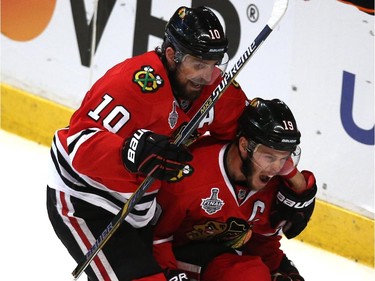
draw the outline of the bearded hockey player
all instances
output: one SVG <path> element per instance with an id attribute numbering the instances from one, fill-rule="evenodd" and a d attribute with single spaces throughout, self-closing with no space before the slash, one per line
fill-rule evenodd
<path id="1" fill-rule="evenodd" d="M 189 272 L 190 280 L 215 281 L 227 281 L 304 280 L 297 269 L 280 248 L 280 241 L 283 233 L 288 239 L 297 236 L 306 226 L 313 211 L 317 189 L 314 176 L 310 171 L 299 172 L 295 166 L 299 159 L 300 133 L 292 113 L 286 104 L 278 99 L 266 100 L 255 98 L 245 110 L 239 120 L 239 128 L 237 138 L 231 143 L 217 141 L 210 137 L 203 138 L 192 145 L 191 150 L 194 157 L 191 164 L 194 173 L 182 181 L 174 183 L 164 183 L 157 197 L 157 201 L 160 206 L 159 218 L 156 223 L 154 237 L 154 255 L 163 269 L 179 269 Z"/>

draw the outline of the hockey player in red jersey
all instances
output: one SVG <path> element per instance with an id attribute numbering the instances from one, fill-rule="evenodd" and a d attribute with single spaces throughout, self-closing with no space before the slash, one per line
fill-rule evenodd
<path id="1" fill-rule="evenodd" d="M 179 7 L 165 27 L 165 36 L 162 46 L 144 54 L 126 60 L 115 66 L 96 82 L 87 93 L 79 109 L 73 114 L 68 127 L 56 131 L 51 148 L 51 171 L 47 191 L 47 205 L 50 220 L 56 233 L 75 260 L 79 262 L 147 175 L 154 170 L 152 176 L 157 179 L 85 271 L 90 280 L 173 280 L 173 273 L 166 277 L 152 256 L 152 234 L 149 230 L 149 222 L 153 217 L 156 206 L 155 197 L 161 181 L 175 177 L 192 157 L 186 148 L 177 146 L 172 143 L 173 134 L 192 118 L 220 81 L 223 68 L 227 62 L 226 52 L 228 43 L 219 20 L 210 9 L 203 7 L 193 8 Z M 237 119 L 248 100 L 238 84 L 233 83 L 200 124 L 197 130 L 198 136 L 208 131 L 216 138 L 229 140 L 235 136 Z"/>
<path id="2" fill-rule="evenodd" d="M 316 188 L 314 175 L 308 171 L 299 172 L 293 163 L 298 163 L 300 135 L 292 113 L 285 103 L 277 99 L 269 100 L 254 98 L 239 119 L 238 135 L 233 142 L 222 142 L 209 137 L 202 138 L 191 146 L 191 151 L 194 157 L 190 164 L 194 168 L 194 173 L 180 182 L 164 183 L 156 198 L 160 208 L 155 218 L 154 255 L 163 269 L 179 269 L 189 272 L 191 280 L 214 281 L 263 281 L 267 280 L 280 281 L 300 281 L 304 280 L 296 268 L 279 247 L 282 233 L 289 238 L 295 237 L 305 228 L 314 208 Z"/>

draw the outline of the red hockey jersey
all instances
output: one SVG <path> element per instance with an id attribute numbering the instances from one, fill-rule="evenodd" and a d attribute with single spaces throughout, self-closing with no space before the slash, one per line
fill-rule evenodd
<path id="1" fill-rule="evenodd" d="M 270 211 L 276 197 L 277 188 L 281 181 L 278 177 L 274 177 L 265 188 L 257 192 L 251 191 L 244 187 L 234 185 L 230 180 L 226 171 L 224 161 L 224 154 L 228 144 L 214 140 L 209 137 L 195 143 L 192 147 L 194 158 L 191 164 L 194 168 L 193 174 L 177 183 L 164 183 L 157 196 L 157 201 L 161 208 L 160 215 L 155 228 L 154 239 L 154 254 L 160 265 L 164 268 L 176 268 L 176 260 L 172 250 L 172 246 L 179 246 L 196 241 L 215 241 L 223 243 L 237 249 L 241 247 L 243 254 L 260 256 L 272 272 L 277 269 L 284 253 L 279 249 L 281 234 L 278 229 L 271 228 L 269 220 Z"/>
<path id="2" fill-rule="evenodd" d="M 171 86 L 165 69 L 156 52 L 152 51 L 142 55 L 128 59 L 112 68 L 100 79 L 93 86 L 86 95 L 79 109 L 73 114 L 68 127 L 57 131 L 54 137 L 51 150 L 53 165 L 51 176 L 48 185 L 53 188 L 101 207 L 115 214 L 120 210 L 126 201 L 142 182 L 143 178 L 129 172 L 124 168 L 121 158 L 121 148 L 125 139 L 138 129 L 147 129 L 159 134 L 172 135 L 183 123 L 188 122 L 212 92 L 216 85 L 206 86 L 201 96 L 187 112 L 182 111 L 173 96 Z M 198 130 L 202 133 L 209 131 L 214 136 L 220 139 L 231 139 L 235 134 L 238 118 L 246 104 L 247 100 L 246 96 L 239 86 L 233 83 L 222 96 L 213 108 L 201 123 Z M 130 223 L 136 227 L 143 227 L 151 218 L 155 209 L 155 195 L 161 182 L 155 181 L 136 207 L 126 219 Z"/>

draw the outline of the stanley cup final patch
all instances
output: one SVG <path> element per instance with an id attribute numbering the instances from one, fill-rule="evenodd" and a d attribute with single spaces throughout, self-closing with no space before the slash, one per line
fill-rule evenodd
<path id="1" fill-rule="evenodd" d="M 208 214 L 210 215 L 215 213 L 222 209 L 223 204 L 224 206 L 224 201 L 218 198 L 219 189 L 217 188 L 211 188 L 211 194 L 209 198 L 202 199 L 201 206 L 204 211 Z"/>
<path id="2" fill-rule="evenodd" d="M 172 110 L 169 114 L 168 122 L 171 129 L 174 129 L 175 125 L 176 126 L 178 119 L 178 114 L 176 108 L 176 106 L 177 102 L 175 101 L 174 100 L 172 106 Z"/>

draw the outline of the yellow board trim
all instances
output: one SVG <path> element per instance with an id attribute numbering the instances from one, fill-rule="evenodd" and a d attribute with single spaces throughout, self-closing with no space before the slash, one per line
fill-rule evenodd
<path id="1" fill-rule="evenodd" d="M 317 200 L 313 215 L 307 227 L 297 238 L 297 239 L 342 256 L 371 267 L 375 267 L 374 260 L 374 220 L 331 204 L 321 200 Z"/>
<path id="2" fill-rule="evenodd" d="M 67 107 L 62 106 L 34 95 L 32 95 L 21 90 L 1 83 L 1 121 L 0 125 L 2 129 L 47 146 L 51 145 L 52 140 L 55 130 L 66 126 L 69 124 L 69 120 L 73 112 L 73 110 Z"/>
<path id="3" fill-rule="evenodd" d="M 371 267 L 375 267 L 374 260 L 374 220 L 365 217 L 355 213 L 317 199 L 314 213 L 306 230 L 295 239 L 297 239 Z M 11 132 L 44 145 L 50 146 L 55 130 L 67 126 L 69 119 L 73 112 L 73 110 L 7 85 L 1 83 L 1 129 Z"/>

